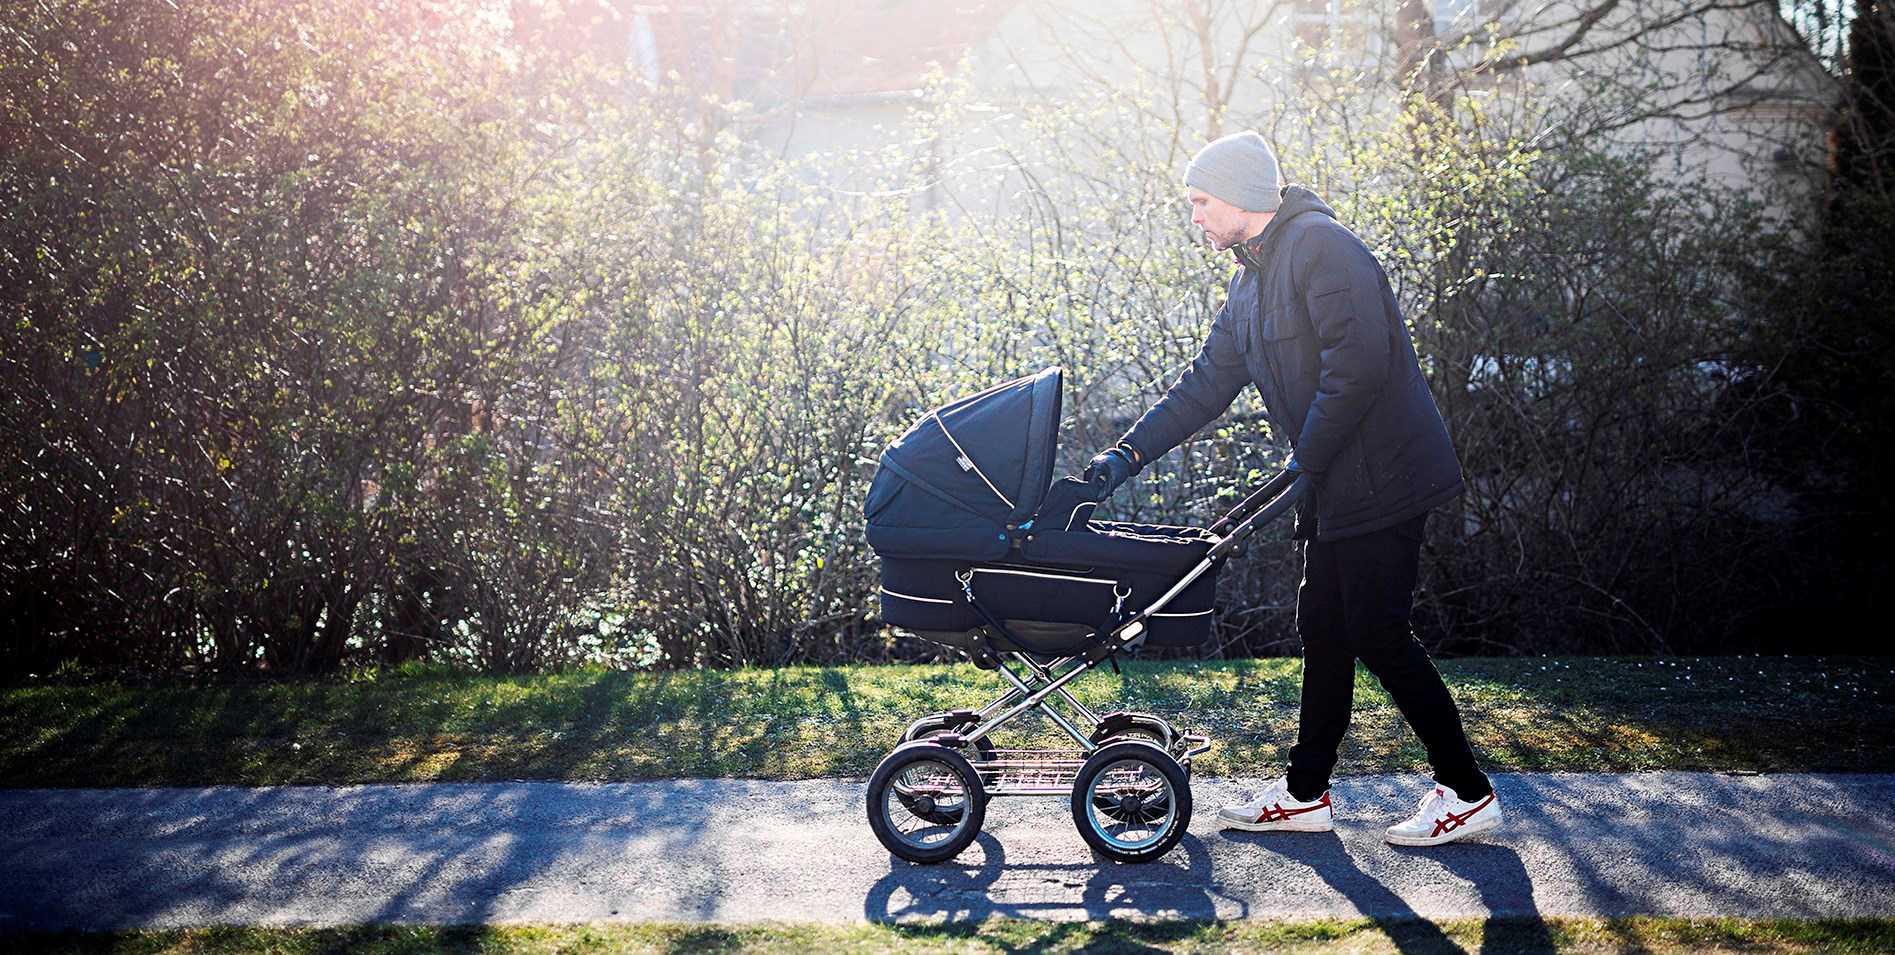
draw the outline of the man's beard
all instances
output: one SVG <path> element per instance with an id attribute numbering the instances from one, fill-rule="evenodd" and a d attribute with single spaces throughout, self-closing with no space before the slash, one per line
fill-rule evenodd
<path id="1" fill-rule="evenodd" d="M 1207 231 L 1205 234 L 1207 239 L 1216 251 L 1225 251 L 1237 244 L 1242 238 L 1241 231 L 1233 231 L 1227 234 Z"/>

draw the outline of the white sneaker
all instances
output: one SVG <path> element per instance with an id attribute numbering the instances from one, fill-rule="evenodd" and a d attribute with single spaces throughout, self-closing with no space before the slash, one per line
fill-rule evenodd
<path id="1" fill-rule="evenodd" d="M 1453 789 L 1437 784 L 1419 802 L 1415 815 L 1404 821 L 1387 829 L 1385 835 L 1389 843 L 1406 846 L 1429 846 L 1447 843 L 1492 831 L 1502 825 L 1503 815 L 1495 793 L 1491 793 L 1478 802 L 1468 802 L 1460 799 Z"/>
<path id="2" fill-rule="evenodd" d="M 1250 831 L 1324 832 L 1333 830 L 1333 813 L 1330 793 L 1326 791 L 1315 801 L 1300 801 L 1289 794 L 1285 778 L 1272 781 L 1261 794 L 1247 802 L 1221 808 L 1217 816 L 1220 827 Z"/>

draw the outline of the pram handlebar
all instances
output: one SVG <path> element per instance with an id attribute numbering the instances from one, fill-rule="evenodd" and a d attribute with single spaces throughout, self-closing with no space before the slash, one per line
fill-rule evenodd
<path id="1" fill-rule="evenodd" d="M 1311 479 L 1306 472 L 1284 471 L 1213 526 L 1212 531 L 1221 537 L 1206 556 L 1205 561 L 1215 561 L 1236 548 L 1258 528 L 1271 522 L 1295 506 L 1307 491 Z M 1234 515 L 1242 515 L 1234 527 L 1225 528 Z"/>
<path id="2" fill-rule="evenodd" d="M 1292 483 L 1300 473 L 1286 469 L 1247 497 L 1208 529 L 1211 534 L 1222 536 L 1232 527 L 1268 502 Z M 1291 498 L 1292 502 L 1303 492 L 1299 491 Z"/>

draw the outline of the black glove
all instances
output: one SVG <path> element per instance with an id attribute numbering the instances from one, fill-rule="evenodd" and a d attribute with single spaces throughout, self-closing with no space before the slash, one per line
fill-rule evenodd
<path id="1" fill-rule="evenodd" d="M 1082 477 L 1092 488 L 1100 500 L 1107 498 L 1121 485 L 1139 470 L 1136 453 L 1127 443 L 1122 443 L 1093 456 Z"/>
<path id="2" fill-rule="evenodd" d="M 1318 535 L 1318 524 L 1313 495 L 1307 493 L 1296 502 L 1291 540 L 1312 541 Z M 1285 467 L 1285 471 L 1294 479 L 1309 478 L 1312 486 L 1319 481 L 1321 476 L 1305 467 L 1293 452 Z"/>

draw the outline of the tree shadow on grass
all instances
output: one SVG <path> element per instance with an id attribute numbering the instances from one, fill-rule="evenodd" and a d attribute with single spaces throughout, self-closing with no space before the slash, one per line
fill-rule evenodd
<path id="1" fill-rule="evenodd" d="M 452 770 L 427 764 L 445 748 L 466 742 L 443 733 L 458 713 L 442 687 L 466 689 L 460 682 L 394 677 L 382 685 L 361 686 L 322 682 L 266 683 L 140 690 L 96 689 L 97 697 L 84 701 L 87 713 L 28 745 L 7 747 L 6 774 L 14 785 L 50 786 L 242 784 L 263 785 L 454 776 Z"/>
<path id="2" fill-rule="evenodd" d="M 736 952 L 745 949 L 745 941 L 742 935 L 728 929 L 715 926 L 692 926 L 667 939 L 663 951 L 670 953 Z"/>
<path id="3" fill-rule="evenodd" d="M 77 700 L 62 700 L 43 722 L 57 722 L 69 705 L 85 706 L 87 714 L 32 742 L 8 743 L 0 768 L 11 785 L 60 786 L 96 784 L 101 763 L 111 766 L 113 774 L 125 774 L 125 763 L 134 759 L 149 761 L 150 755 L 143 755 L 130 742 L 131 728 L 147 709 L 128 694 L 116 694 L 105 688 L 85 688 L 68 691 L 58 688 L 48 691 L 57 694 L 71 693 Z M 26 714 L 8 714 L 9 736 L 18 733 L 24 737 L 28 728 L 43 721 Z M 152 772 L 141 765 L 133 774 Z"/>
<path id="4" fill-rule="evenodd" d="M 676 678 L 672 672 L 641 674 L 611 672 L 599 674 L 579 691 L 578 705 L 567 715 L 554 707 L 551 714 L 566 718 L 557 738 L 547 741 L 542 762 L 551 778 L 623 778 L 629 774 L 622 755 L 627 746 L 641 742 L 672 706 L 669 696 Z M 508 725 L 508 715 L 503 709 L 494 718 L 496 728 Z"/>
<path id="5" fill-rule="evenodd" d="M 393 955 L 436 953 L 443 955 L 471 955 L 492 950 L 499 945 L 494 927 L 477 925 L 457 925 L 423 933 L 410 933 L 393 926 L 367 926 L 323 931 L 315 934 L 321 941 L 320 946 L 310 950 L 317 955 L 350 955 L 366 950 Z M 233 950 L 242 950 L 244 946 L 233 946 Z"/>

